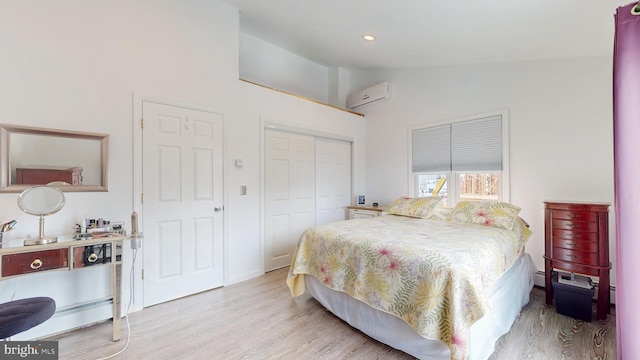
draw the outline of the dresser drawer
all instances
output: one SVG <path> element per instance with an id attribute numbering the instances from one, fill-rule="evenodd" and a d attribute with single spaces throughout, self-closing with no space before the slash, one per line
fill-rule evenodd
<path id="1" fill-rule="evenodd" d="M 61 249 L 57 249 L 6 255 L 2 256 L 2 277 L 4 277 L 22 274 L 68 267 L 68 249 L 63 248 Z"/>
<path id="2" fill-rule="evenodd" d="M 566 249 L 554 247 L 553 252 L 553 258 L 559 260 L 572 262 L 589 265 L 597 265 L 597 253 L 584 251 Z"/>
<path id="3" fill-rule="evenodd" d="M 580 211 L 558 210 L 554 210 L 552 214 L 553 219 L 558 219 L 576 221 L 597 221 L 597 213 L 594 212 Z"/>
<path id="4" fill-rule="evenodd" d="M 567 220 L 562 220 L 552 219 L 552 227 L 555 229 L 578 230 L 582 231 L 597 232 L 598 230 L 598 223 L 596 222 L 577 221 Z"/>
<path id="5" fill-rule="evenodd" d="M 574 250 L 590 252 L 596 253 L 598 250 L 598 245 L 597 241 L 579 241 L 571 239 L 553 238 L 553 246 L 556 248 L 561 248 L 570 250 Z"/>
<path id="6" fill-rule="evenodd" d="M 553 229 L 553 239 L 573 240 L 577 242 L 591 242 L 598 243 L 598 232 L 580 231 L 560 229 Z"/>
<path id="7" fill-rule="evenodd" d="M 350 209 L 349 212 L 349 219 L 358 219 L 376 217 L 381 215 L 381 211 L 374 210 L 354 209 Z"/>

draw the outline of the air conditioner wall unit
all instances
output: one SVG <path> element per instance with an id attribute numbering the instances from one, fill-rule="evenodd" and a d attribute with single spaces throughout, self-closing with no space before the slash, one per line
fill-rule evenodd
<path id="1" fill-rule="evenodd" d="M 347 107 L 350 109 L 355 109 L 365 105 L 384 100 L 389 99 L 391 95 L 390 92 L 390 84 L 387 82 L 383 82 L 350 94 L 347 98 Z"/>

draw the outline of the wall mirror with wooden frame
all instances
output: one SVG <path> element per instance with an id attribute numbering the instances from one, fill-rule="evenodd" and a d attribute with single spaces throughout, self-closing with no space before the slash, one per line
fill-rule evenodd
<path id="1" fill-rule="evenodd" d="M 30 127 L 14 125 L 0 124 L 0 192 L 20 192 L 32 186 L 52 184 L 64 192 L 108 191 L 108 147 L 109 135 L 104 134 Z"/>

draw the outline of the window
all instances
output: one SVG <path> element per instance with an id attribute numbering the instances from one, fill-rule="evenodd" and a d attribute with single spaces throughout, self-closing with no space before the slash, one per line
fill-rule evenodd
<path id="1" fill-rule="evenodd" d="M 444 196 L 446 206 L 453 207 L 460 200 L 487 199 L 508 201 L 508 167 L 508 142 L 506 138 L 508 134 L 507 111 L 500 113 L 468 118 L 435 126 L 416 128 L 411 131 L 411 178 L 414 195 L 418 197 L 440 195 Z"/>

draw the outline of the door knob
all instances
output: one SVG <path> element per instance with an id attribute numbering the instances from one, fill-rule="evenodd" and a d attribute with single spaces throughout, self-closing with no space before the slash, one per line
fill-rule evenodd
<path id="1" fill-rule="evenodd" d="M 220 212 L 222 209 L 222 207 L 214 207 L 214 212 Z"/>

